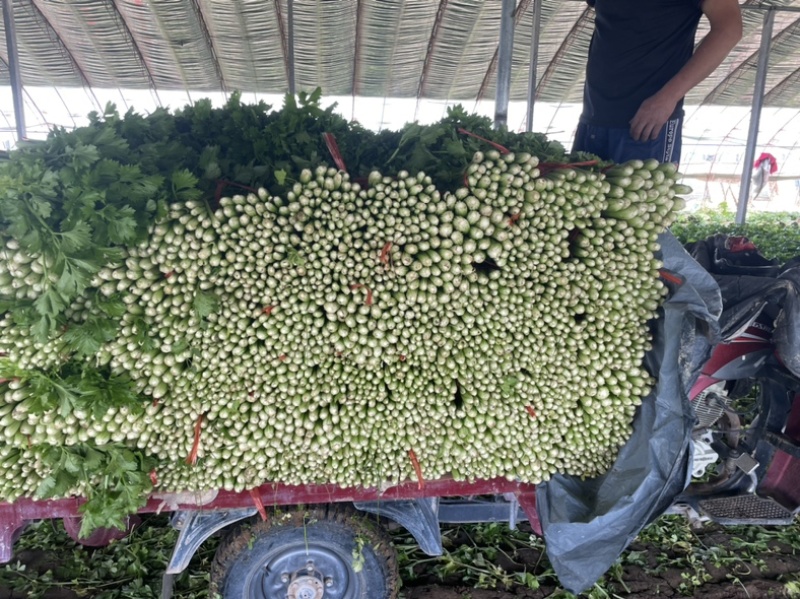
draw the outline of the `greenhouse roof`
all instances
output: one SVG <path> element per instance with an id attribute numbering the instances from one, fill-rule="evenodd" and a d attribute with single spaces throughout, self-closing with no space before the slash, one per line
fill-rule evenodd
<path id="1" fill-rule="evenodd" d="M 472 100 L 494 98 L 502 2 L 468 0 L 293 0 L 293 28 L 287 27 L 290 0 L 13 0 L 22 84 L 30 86 L 104 88 L 165 90 L 232 91 L 282 93 L 288 90 L 293 71 L 297 90 L 321 87 L 325 95 Z M 744 1 L 745 34 L 741 42 L 715 74 L 690 93 L 687 104 L 751 105 L 758 54 L 764 7 L 788 8 L 776 12 L 764 101 L 766 106 L 800 108 L 800 0 Z M 587 49 L 593 26 L 593 12 L 583 0 L 542 0 L 536 99 L 551 102 L 580 102 Z M 517 0 L 510 100 L 527 99 L 534 0 Z M 10 81 L 4 30 L 0 46 L 0 84 Z"/>

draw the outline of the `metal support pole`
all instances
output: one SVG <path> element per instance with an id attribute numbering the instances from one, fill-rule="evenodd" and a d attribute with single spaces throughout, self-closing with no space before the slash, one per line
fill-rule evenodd
<path id="1" fill-rule="evenodd" d="M 293 0 L 287 0 L 287 13 L 288 45 L 288 82 L 289 92 L 293 97 L 296 91 L 295 84 L 295 65 L 294 42 L 294 4 Z"/>
<path id="2" fill-rule="evenodd" d="M 768 10 L 764 16 L 762 30 L 756 77 L 754 87 L 749 130 L 743 168 L 736 218 L 735 223 L 741 225 L 745 223 L 750 190 L 752 168 L 755 156 L 761 115 L 772 36 L 775 13 L 775 10 Z"/>
<path id="3" fill-rule="evenodd" d="M 513 50 L 514 22 L 514 14 L 516 6 L 515 0 L 502 0 L 502 10 L 498 53 L 497 80 L 495 115 L 494 124 L 496 128 L 507 125 Z"/>
<path id="4" fill-rule="evenodd" d="M 19 57 L 17 45 L 15 25 L 13 10 L 12 0 L 2 0 L 2 8 L 7 47 L 8 61 L 17 134 L 18 141 L 27 138 L 26 130 L 24 110 L 22 81 L 19 66 Z"/>
<path id="5" fill-rule="evenodd" d="M 530 61 L 527 106 L 526 131 L 532 133 L 537 80 L 538 52 L 540 37 L 541 13 L 541 4 L 542 0 L 533 0 L 533 17 L 532 34 L 530 52 Z"/>
<path id="6" fill-rule="evenodd" d="M 800 12 L 800 6 L 777 6 L 773 5 L 747 4 L 741 4 L 740 9 L 744 11 L 749 10 L 765 10 L 769 11 L 792 12 Z"/>

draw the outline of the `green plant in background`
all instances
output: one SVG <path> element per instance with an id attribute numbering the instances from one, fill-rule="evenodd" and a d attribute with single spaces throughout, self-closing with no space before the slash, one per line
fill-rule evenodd
<path id="1" fill-rule="evenodd" d="M 76 596 L 97 599 L 156 599 L 160 597 L 162 578 L 178 535 L 177 531 L 169 527 L 167 516 L 149 516 L 144 519 L 143 524 L 128 537 L 114 542 L 106 548 L 93 549 L 82 547 L 70 539 L 60 521 L 42 521 L 32 524 L 14 545 L 17 558 L 25 558 L 25 563 L 14 561 L 0 568 L 0 596 L 6 590 L 18 593 L 11 596 L 24 596 L 30 599 L 41 599 L 56 589 L 65 589 L 73 592 Z M 210 564 L 218 543 L 215 537 L 206 541 L 194 557 L 188 569 L 175 579 L 173 599 L 207 599 L 208 593 Z"/>
<path id="2" fill-rule="evenodd" d="M 800 255 L 800 213 L 776 212 L 755 212 L 748 215 L 746 225 L 735 225 L 735 214 L 722 205 L 716 209 L 705 209 L 694 212 L 681 213 L 670 228 L 673 234 L 683 243 L 699 241 L 719 233 L 731 235 L 743 235 L 751 240 L 765 257 L 784 263 Z"/>

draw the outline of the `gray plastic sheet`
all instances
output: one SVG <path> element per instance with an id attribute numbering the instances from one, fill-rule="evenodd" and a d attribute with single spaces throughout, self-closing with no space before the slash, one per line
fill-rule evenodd
<path id="1" fill-rule="evenodd" d="M 664 267 L 682 277 L 686 281 L 675 289 L 664 305 L 662 315 L 653 322 L 653 348 L 646 357 L 645 364 L 657 381 L 655 388 L 643 401 L 635 416 L 632 436 L 620 451 L 610 470 L 598 478 L 582 480 L 576 477 L 558 475 L 537 487 L 537 501 L 548 557 L 563 587 L 576 594 L 587 590 L 609 569 L 639 532 L 668 508 L 675 496 L 685 489 L 691 473 L 691 434 L 694 418 L 687 394 L 718 337 L 718 320 L 723 309 L 719 287 L 709 273 L 696 262 L 669 232 L 659 238 Z"/>

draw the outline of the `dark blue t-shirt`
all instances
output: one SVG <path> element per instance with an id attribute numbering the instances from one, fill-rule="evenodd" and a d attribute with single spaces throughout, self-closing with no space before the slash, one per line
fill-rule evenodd
<path id="1" fill-rule="evenodd" d="M 584 93 L 584 107 L 580 122 L 611 127 L 627 127 L 643 101 L 658 91 L 683 67 L 693 54 L 697 27 L 702 13 L 700 6 L 703 0 L 586 0 L 596 8 L 595 29 L 590 45 Z M 676 108 L 676 115 L 682 113 L 682 99 Z"/>

